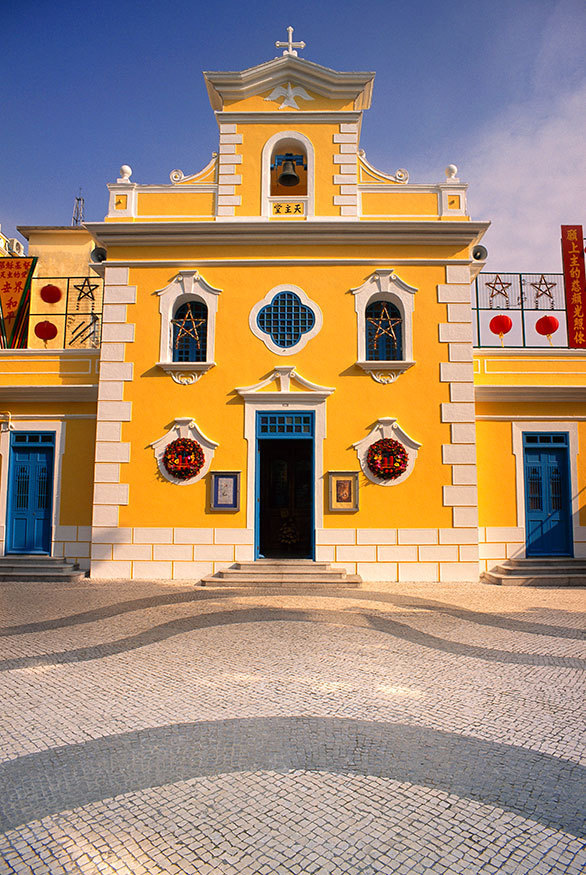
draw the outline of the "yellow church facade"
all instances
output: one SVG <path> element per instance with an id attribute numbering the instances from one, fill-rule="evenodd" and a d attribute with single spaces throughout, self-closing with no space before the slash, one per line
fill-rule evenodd
<path id="1" fill-rule="evenodd" d="M 1 503 L 4 513 L 4 553 L 43 553 L 77 562 L 95 578 L 199 580 L 240 562 L 292 558 L 327 563 L 368 580 L 472 581 L 503 559 L 532 555 L 584 556 L 586 533 L 579 497 L 585 475 L 579 452 L 586 419 L 583 352 L 561 348 L 480 344 L 486 321 L 475 278 L 483 264 L 480 241 L 489 223 L 468 217 L 465 186 L 451 164 L 441 183 L 412 184 L 405 170 L 385 174 L 371 166 L 360 146 L 361 120 L 370 105 L 374 74 L 337 72 L 298 57 L 290 38 L 281 57 L 241 72 L 210 72 L 203 74 L 219 129 L 217 152 L 199 174 L 173 170 L 167 185 L 136 184 L 126 164 L 110 188 L 106 220 L 79 228 L 23 228 L 31 255 L 38 258 L 31 286 L 28 348 L 0 350 L 3 405 Z M 548 534 L 547 508 L 534 514 L 537 469 L 556 519 L 556 532 Z M 35 512 L 17 505 L 39 477 L 51 480 Z"/>

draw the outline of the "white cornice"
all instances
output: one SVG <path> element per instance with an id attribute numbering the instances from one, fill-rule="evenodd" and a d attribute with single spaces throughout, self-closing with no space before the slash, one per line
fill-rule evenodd
<path id="1" fill-rule="evenodd" d="M 358 220 L 336 223 L 319 221 L 287 223 L 250 221 L 239 222 L 118 222 L 86 223 L 86 227 L 95 239 L 105 246 L 126 245 L 144 246 L 163 245 L 277 245 L 329 245 L 334 244 L 355 245 L 451 245 L 461 247 L 472 245 L 480 239 L 489 226 L 489 222 L 391 221 L 375 221 L 365 222 Z"/>
<path id="2" fill-rule="evenodd" d="M 174 183 L 168 184 L 135 184 L 133 189 L 140 193 L 148 192 L 153 193 L 166 193 L 172 191 L 174 194 L 178 192 L 216 192 L 218 183 L 210 182 L 204 183 L 182 183 L 178 184 Z M 114 185 L 107 185 L 109 190 L 123 188 L 122 186 Z"/>
<path id="3" fill-rule="evenodd" d="M 399 192 L 407 194 L 415 192 L 432 193 L 437 194 L 440 190 L 440 184 L 415 184 L 409 183 L 403 184 L 391 181 L 389 183 L 381 182 L 358 182 L 358 190 L 366 192 L 390 192 L 394 193 Z"/>
<path id="4" fill-rule="evenodd" d="M 373 82 L 375 74 L 371 72 L 343 72 L 334 70 L 296 56 L 279 56 L 272 60 L 242 71 L 204 71 L 204 77 L 211 105 L 214 110 L 222 110 L 224 100 L 241 99 L 291 81 L 331 99 L 353 99 L 356 109 L 367 109 L 371 104 Z"/>
<path id="5" fill-rule="evenodd" d="M 474 387 L 475 401 L 491 402 L 495 401 L 513 403 L 526 402 L 545 402 L 549 403 L 582 402 L 586 401 L 586 386 L 558 385 L 482 385 Z"/>
<path id="6" fill-rule="evenodd" d="M 98 384 L 72 384 L 50 385 L 12 385 L 0 385 L 0 402 L 48 402 L 59 401 L 82 402 L 92 402 L 97 400 L 98 392 Z"/>
<path id="7" fill-rule="evenodd" d="M 215 114 L 218 123 L 253 124 L 261 124 L 274 123 L 291 125 L 313 123 L 326 123 L 337 124 L 344 123 L 359 124 L 363 113 L 354 111 L 308 111 L 300 110 L 298 111 L 252 111 L 248 112 L 244 111 L 235 112 L 227 111 L 220 111 Z"/>
<path id="8" fill-rule="evenodd" d="M 516 348 L 512 347 L 504 348 L 491 348 L 475 347 L 473 353 L 475 358 L 509 358 L 513 359 L 520 358 L 543 357 L 547 358 L 566 357 L 586 357 L 586 349 L 574 349 L 550 347 L 542 348 Z"/>
<path id="9" fill-rule="evenodd" d="M 204 258 L 194 259 L 162 259 L 157 261 L 136 259 L 116 260 L 107 260 L 107 267 L 179 268 L 184 269 L 205 266 L 225 266 L 238 267 L 271 265 L 272 266 L 313 265 L 336 266 L 361 265 L 370 265 L 374 271 L 378 266 L 387 267 L 390 261 L 394 265 L 416 265 L 420 266 L 471 265 L 470 260 L 462 259 L 430 258 L 391 258 L 387 257 L 327 258 L 290 257 L 274 258 L 237 258 L 229 252 L 224 258 L 208 259 Z M 5 352 L 0 349 L 0 356 Z"/>
<path id="10" fill-rule="evenodd" d="M 0 349 L 0 360 L 7 358 L 25 358 L 29 360 L 42 360 L 46 358 L 83 358 L 87 356 L 94 357 L 99 357 L 100 353 L 99 349 L 38 349 Z"/>

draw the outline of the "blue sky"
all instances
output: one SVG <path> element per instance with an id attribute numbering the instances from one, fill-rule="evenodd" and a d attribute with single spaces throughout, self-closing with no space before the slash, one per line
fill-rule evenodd
<path id="1" fill-rule="evenodd" d="M 307 42 L 302 57 L 341 70 L 375 70 L 374 105 L 365 115 L 361 144 L 370 162 L 384 171 L 408 168 L 412 182 L 441 182 L 446 164 L 457 163 L 461 180 L 470 183 L 469 200 L 472 216 L 494 222 L 485 240 L 490 253 L 490 270 L 560 271 L 559 224 L 586 223 L 586 176 L 584 159 L 586 136 L 586 4 L 581 0 L 422 0 L 413 4 L 394 0 L 297 2 L 171 0 L 168 4 L 146 0 L 102 0 L 98 5 L 69 0 L 18 0 L 3 16 L 0 38 L 0 224 L 10 237 L 17 225 L 70 224 L 75 196 L 82 186 L 88 220 L 102 220 L 107 207 L 106 183 L 116 180 L 121 163 L 130 163 L 136 183 L 167 183 L 174 167 L 191 174 L 205 165 L 217 147 L 217 127 L 208 102 L 201 70 L 241 70 L 277 56 L 274 40 L 286 38 L 286 25 L 295 26 L 295 38 Z"/>

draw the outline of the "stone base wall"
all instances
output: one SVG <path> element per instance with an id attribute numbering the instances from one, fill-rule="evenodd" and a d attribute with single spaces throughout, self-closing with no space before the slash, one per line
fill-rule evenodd
<path id="1" fill-rule="evenodd" d="M 365 580 L 394 581 L 478 581 L 478 561 L 477 528 L 453 529 L 317 529 L 316 559 L 358 574 Z M 218 528 L 112 528 L 100 527 L 93 530 L 91 573 L 92 578 L 198 580 L 240 561 L 248 561 L 254 558 L 254 532 L 250 529 Z"/>
<path id="2" fill-rule="evenodd" d="M 77 563 L 82 570 L 86 571 L 90 569 L 91 526 L 68 526 L 60 525 L 55 527 L 53 538 L 52 557 L 63 557 L 67 562 Z"/>
<path id="3" fill-rule="evenodd" d="M 480 571 L 489 571 L 507 559 L 523 559 L 526 555 L 526 546 L 525 531 L 523 527 L 481 527 L 479 529 L 479 563 Z M 586 558 L 586 527 L 580 526 L 574 529 L 574 558 Z"/>

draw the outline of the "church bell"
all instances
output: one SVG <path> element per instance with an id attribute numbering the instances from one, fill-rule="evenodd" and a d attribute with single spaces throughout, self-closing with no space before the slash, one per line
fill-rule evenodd
<path id="1" fill-rule="evenodd" d="M 295 163 L 293 154 L 290 157 L 286 155 L 282 166 L 282 170 L 277 180 L 280 185 L 291 187 L 295 186 L 299 183 L 300 179 L 295 169 Z"/>

